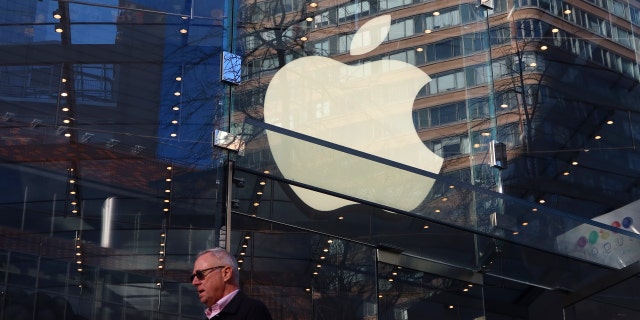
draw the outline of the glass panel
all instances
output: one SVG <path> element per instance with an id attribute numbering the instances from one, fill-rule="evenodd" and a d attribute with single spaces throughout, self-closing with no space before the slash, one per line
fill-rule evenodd
<path id="1" fill-rule="evenodd" d="M 249 193 L 239 206 L 251 214 L 259 214 L 283 222 L 294 218 L 287 216 L 299 210 L 297 224 L 304 225 L 300 217 L 307 215 L 330 220 L 338 218 L 338 222 L 365 219 L 370 228 L 367 232 L 367 239 L 374 245 L 388 241 L 403 250 L 426 256 L 436 255 L 435 251 L 427 245 L 434 237 L 405 242 L 400 230 L 421 229 L 431 235 L 431 222 L 450 225 L 532 247 L 618 268 L 628 265 L 637 257 L 637 234 L 616 228 L 607 221 L 585 221 L 540 204 L 532 204 L 504 194 L 495 193 L 483 188 L 394 162 L 321 140 L 299 135 L 287 136 L 292 133 L 273 126 L 252 132 L 264 132 L 271 143 L 271 152 L 283 152 L 274 155 L 274 159 L 259 163 L 266 174 L 264 178 L 257 177 L 253 182 L 257 189 L 273 185 L 277 180 L 289 181 L 292 185 L 277 192 L 282 198 L 274 199 Z M 594 238 L 580 247 L 573 247 L 573 241 L 580 241 L 586 227 L 602 234 L 615 232 L 621 245 L 598 255 L 584 255 L 591 245 L 603 245 Z M 447 261 L 457 261 L 461 266 L 470 267 L 475 265 L 476 261 L 462 258 L 466 248 L 473 248 L 474 237 L 465 237 L 464 233 L 458 234 L 451 230 L 448 234 L 456 234 L 455 240 L 451 239 L 445 241 L 450 247 L 459 242 L 461 246 L 452 251 L 462 254 L 459 259 L 447 254 Z M 355 166 L 370 180 L 365 185 L 385 185 L 384 194 L 375 194 L 376 190 L 359 185 L 357 180 L 344 178 L 356 171 Z M 281 159 L 293 159 L 306 164 L 303 171 L 278 171 L 275 166 Z M 379 211 L 377 215 L 360 216 L 359 212 L 378 212 L 364 206 L 360 209 L 356 202 L 375 204 L 393 211 Z M 337 225 L 327 226 L 309 223 L 308 228 L 334 234 L 343 229 Z M 385 240 L 378 239 L 376 229 L 371 229 L 375 220 L 380 223 L 381 230 L 385 230 Z M 404 189 L 409 185 L 425 185 L 421 192 Z M 321 171 L 321 165 L 328 162 L 332 163 L 333 172 Z M 323 154 L 323 164 L 312 161 L 311 156 Z M 478 143 L 485 143 L 485 134 L 478 134 Z M 343 237 L 356 230 L 348 226 Z M 278 150 L 276 142 L 288 147 Z M 324 195 L 315 191 L 322 191 L 335 196 Z M 266 126 L 257 122 L 250 122 L 257 126 Z M 397 233 L 392 231 L 397 222 Z M 396 196 L 390 190 L 403 194 Z M 252 165 L 241 161 L 239 165 Z M 366 175 L 373 171 L 377 175 Z M 261 201 L 268 201 L 264 207 Z M 314 176 L 313 172 L 323 172 Z M 414 237 L 421 233 L 411 233 Z"/>
<path id="2" fill-rule="evenodd" d="M 485 315 L 483 303 L 483 290 L 482 286 L 475 284 L 408 268 L 379 262 L 378 269 L 378 276 L 379 292 L 378 296 L 379 310 L 378 319 L 403 320 L 414 319 L 464 319 L 468 320 L 483 319 Z"/>
<path id="3" fill-rule="evenodd" d="M 592 0 L 577 7 L 562 1 L 492 1 L 492 11 L 468 1 L 352 1 L 66 0 L 0 1 L 0 272 L 0 315 L 3 319 L 36 318 L 131 319 L 201 319 L 203 306 L 188 279 L 196 254 L 207 247 L 224 246 L 238 257 L 249 256 L 242 268 L 244 291 L 267 302 L 276 319 L 362 318 L 412 318 L 401 302 L 380 307 L 375 248 L 391 248 L 418 259 L 439 261 L 488 278 L 492 284 L 483 288 L 486 305 L 507 305 L 486 317 L 530 318 L 527 311 L 554 293 L 578 290 L 593 277 L 604 277 L 638 260 L 640 245 L 637 225 L 640 194 L 639 116 L 640 72 L 635 47 L 640 8 L 632 2 Z M 336 251 L 330 264 L 317 267 L 318 254 L 330 238 Z M 214 132 L 226 132 L 242 150 L 215 145 Z M 231 68 L 225 68 L 224 51 L 240 58 Z M 411 290 L 429 292 L 428 284 L 411 283 Z M 256 235 L 244 252 L 245 230 Z M 234 75 L 223 82 L 222 69 Z M 412 302 L 410 292 L 402 292 L 402 298 Z"/>
<path id="4" fill-rule="evenodd" d="M 241 272 L 242 290 L 262 300 L 269 308 L 274 319 L 285 319 L 302 315 L 306 318 L 321 319 L 360 319 L 364 316 L 375 317 L 376 287 L 375 249 L 354 241 L 349 241 L 345 239 L 306 232 L 302 229 L 291 227 L 241 214 L 234 214 L 232 223 L 236 230 L 233 235 L 236 241 L 230 251 L 238 257 Z"/>
<path id="5" fill-rule="evenodd" d="M 640 293 L 638 287 L 640 279 L 637 273 L 625 278 L 620 279 L 620 276 L 624 276 L 628 272 L 637 272 L 637 264 L 630 266 L 630 270 L 623 270 L 618 274 L 613 277 L 603 277 L 594 282 L 582 292 L 575 294 L 571 303 L 565 306 L 564 311 L 564 320 L 585 319 L 595 319 L 605 317 L 612 317 L 620 319 L 627 318 L 634 318 L 640 316 L 640 311 L 637 306 L 638 300 Z"/>

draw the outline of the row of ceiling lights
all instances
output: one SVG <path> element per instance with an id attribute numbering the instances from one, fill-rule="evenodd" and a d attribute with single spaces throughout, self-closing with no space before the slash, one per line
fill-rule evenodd
<path id="1" fill-rule="evenodd" d="M 579 166 L 579 161 L 575 160 L 571 160 L 569 163 L 569 167 L 575 167 Z M 599 134 L 597 134 L 593 136 L 593 140 L 602 140 L 603 136 Z M 571 173 L 571 171 L 572 170 L 568 169 L 562 172 L 563 177 L 564 176 L 569 176 Z M 537 199 L 538 203 L 542 204 L 546 203 L 546 199 L 542 198 Z M 613 125 L 614 121 L 610 119 L 611 120 L 606 120 L 605 123 L 607 125 Z M 590 149 L 583 149 L 582 151 L 586 153 L 590 151 Z"/>
<path id="2" fill-rule="evenodd" d="M 254 192 L 252 200 L 252 205 L 249 210 L 249 211 L 253 217 L 257 217 L 258 207 L 260 206 L 264 192 L 264 190 L 267 184 L 267 179 L 259 178 L 254 188 Z M 252 238 L 252 237 L 250 232 L 245 232 L 242 239 L 241 245 L 239 251 L 239 256 L 237 259 L 238 264 L 238 268 L 241 269 L 245 261 L 244 259 L 246 255 L 249 248 L 249 242 Z M 245 183 L 244 185 L 245 180 L 241 178 L 232 178 L 234 183 L 237 188 L 245 188 Z M 235 208 L 239 208 L 239 200 L 233 200 L 231 205 Z M 264 170 L 263 173 L 268 174 L 271 172 L 268 170 Z"/>
<path id="3" fill-rule="evenodd" d="M 184 70 L 182 70 L 181 75 L 175 76 L 175 81 L 179 87 L 179 90 L 175 91 L 174 94 L 175 97 L 179 97 L 179 103 L 172 106 L 172 111 L 174 111 L 173 115 L 171 120 L 172 130 L 170 134 L 170 137 L 174 138 L 178 136 L 178 129 L 177 125 L 179 125 L 180 110 L 183 103 L 182 91 L 183 89 L 183 74 Z"/>
<path id="4" fill-rule="evenodd" d="M 157 287 L 161 287 L 162 285 L 165 273 L 166 261 L 168 225 L 171 209 L 174 169 L 173 165 L 167 165 L 165 172 L 165 186 L 163 194 L 160 198 L 162 199 L 161 225 L 158 258 L 158 276 L 160 280 L 155 282 Z"/>
<path id="5" fill-rule="evenodd" d="M 173 176 L 173 166 L 169 164 L 166 168 L 165 179 L 165 184 L 164 193 L 162 197 L 161 228 L 159 248 L 158 255 L 158 270 L 164 271 L 166 264 L 166 252 L 167 228 L 168 218 L 170 215 L 171 208 Z M 157 284 L 159 285 L 159 281 Z"/>

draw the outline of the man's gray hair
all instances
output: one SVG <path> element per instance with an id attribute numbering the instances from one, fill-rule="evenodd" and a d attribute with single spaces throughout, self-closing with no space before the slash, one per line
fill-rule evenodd
<path id="1" fill-rule="evenodd" d="M 237 261 L 234 256 L 224 249 L 219 247 L 215 247 L 201 251 L 197 256 L 196 259 L 206 254 L 210 254 L 214 256 L 223 264 L 231 267 L 234 281 L 235 285 L 239 285 L 239 272 L 238 265 Z"/>

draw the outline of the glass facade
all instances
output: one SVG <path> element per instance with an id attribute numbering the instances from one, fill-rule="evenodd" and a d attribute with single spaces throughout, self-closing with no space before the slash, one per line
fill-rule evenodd
<path id="1" fill-rule="evenodd" d="M 640 5 L 634 1 L 504 0 L 482 1 L 385 0 L 351 1 L 263 0 L 251 1 L 153 0 L 0 0 L 0 174 L 0 319 L 202 319 L 204 309 L 188 279 L 197 253 L 207 248 L 221 246 L 238 258 L 243 291 L 264 301 L 275 319 L 581 319 L 602 314 L 633 315 L 639 296 L 635 284 L 640 247 L 637 223 L 640 219 L 639 87 Z M 603 279 L 619 279 L 602 292 Z"/>

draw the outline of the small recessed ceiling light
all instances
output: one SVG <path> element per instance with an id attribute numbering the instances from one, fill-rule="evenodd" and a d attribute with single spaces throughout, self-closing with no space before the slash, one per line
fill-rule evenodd
<path id="1" fill-rule="evenodd" d="M 537 63 L 535 62 L 531 62 L 530 65 L 530 67 L 536 67 L 537 65 Z"/>
<path id="2" fill-rule="evenodd" d="M 182 81 L 182 77 L 180 76 L 178 76 L 174 79 L 177 81 Z"/>
<path id="3" fill-rule="evenodd" d="M 560 31 L 559 30 L 558 28 L 553 28 L 552 31 L 552 33 L 556 33 Z"/>
<path id="4" fill-rule="evenodd" d="M 315 2 L 311 2 L 309 5 L 309 6 L 314 8 L 318 6 L 319 5 Z"/>
<path id="5" fill-rule="evenodd" d="M 580 163 L 576 161 L 574 161 L 570 163 L 574 166 L 576 166 Z"/>
<path id="6" fill-rule="evenodd" d="M 174 96 L 179 96 L 182 94 L 178 91 L 176 91 L 175 93 L 174 91 Z"/>
<path id="7" fill-rule="evenodd" d="M 614 123 L 614 121 L 613 120 L 609 120 L 605 123 L 609 125 L 610 125 Z"/>
<path id="8" fill-rule="evenodd" d="M 178 135 L 175 133 L 171 133 L 170 135 L 171 137 L 175 137 Z"/>
<path id="9" fill-rule="evenodd" d="M 527 226 L 529 223 L 525 221 L 526 222 L 522 222 L 522 226 Z"/>
<path id="10" fill-rule="evenodd" d="M 308 22 L 312 22 L 313 21 L 313 17 L 307 17 L 305 20 Z"/>
<path id="11" fill-rule="evenodd" d="M 423 228 L 423 229 L 427 229 L 430 227 L 428 225 L 424 225 Z"/>
<path id="12" fill-rule="evenodd" d="M 548 49 L 549 48 L 545 45 L 543 45 L 539 48 L 543 51 L 544 51 Z"/>
<path id="13" fill-rule="evenodd" d="M 440 12 L 436 11 L 434 13 L 433 11 L 433 16 L 439 16 L 440 14 Z"/>
<path id="14" fill-rule="evenodd" d="M 539 202 L 539 203 L 544 204 L 546 201 L 544 199 L 540 199 Z"/>
<path id="15" fill-rule="evenodd" d="M 508 108 L 508 104 L 501 104 L 501 106 L 499 107 L 504 108 Z"/>
<path id="16" fill-rule="evenodd" d="M 570 174 L 570 172 L 566 171 L 562 174 L 565 176 L 571 175 Z"/>
<path id="17" fill-rule="evenodd" d="M 300 38 L 301 42 L 302 40 L 303 42 L 308 40 L 309 39 L 305 36 L 304 36 Z"/>
<path id="18" fill-rule="evenodd" d="M 564 12 L 564 14 L 571 14 L 572 11 L 569 9 L 565 9 Z"/>
<path id="19" fill-rule="evenodd" d="M 428 29 L 426 29 L 425 31 L 424 29 L 424 33 L 428 34 L 432 32 L 432 30 Z"/>
<path id="20" fill-rule="evenodd" d="M 186 28 L 182 28 L 178 31 L 182 34 L 184 34 L 188 33 L 188 30 Z"/>
<path id="21" fill-rule="evenodd" d="M 416 49 L 417 52 L 422 52 L 423 50 L 423 48 L 421 47 L 419 47 L 417 48 Z"/>
<path id="22" fill-rule="evenodd" d="M 597 140 L 602 139 L 602 136 L 598 135 L 597 135 L 593 138 Z"/>

